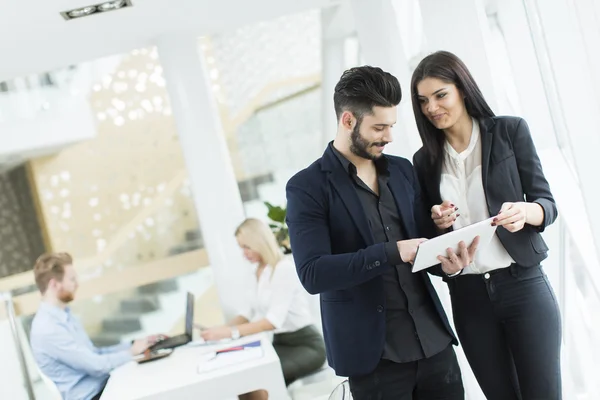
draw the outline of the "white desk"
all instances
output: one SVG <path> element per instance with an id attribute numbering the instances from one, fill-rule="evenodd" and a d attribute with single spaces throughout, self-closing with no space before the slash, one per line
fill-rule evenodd
<path id="1" fill-rule="evenodd" d="M 192 399 L 217 400 L 231 398 L 241 394 L 260 389 L 268 390 L 270 399 L 279 400 L 289 399 L 283 376 L 279 359 L 270 341 L 262 334 L 243 338 L 225 345 L 201 346 L 183 346 L 178 348 L 168 357 L 143 364 L 131 362 L 118 368 L 113 371 L 101 398 L 103 400 L 132 400 L 136 399 L 153 400 L 188 400 Z M 253 341 L 261 338 L 264 355 L 261 358 L 207 372 L 199 373 L 198 368 L 203 353 L 241 343 Z"/>

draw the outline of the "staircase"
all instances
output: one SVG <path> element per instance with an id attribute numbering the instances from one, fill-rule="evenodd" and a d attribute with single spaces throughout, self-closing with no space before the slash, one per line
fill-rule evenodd
<path id="1" fill-rule="evenodd" d="M 185 309 L 185 292 L 190 291 L 197 297 L 212 285 L 212 270 L 208 266 L 195 273 L 178 277 L 165 281 L 158 282 L 136 288 L 134 295 L 120 301 L 118 313 L 102 320 L 100 332 L 91 337 L 93 343 L 98 347 L 109 346 L 155 333 L 166 333 L 183 314 Z M 190 230 L 185 233 L 185 241 L 169 250 L 170 256 L 203 248 L 202 236 L 200 230 Z"/>
<path id="2" fill-rule="evenodd" d="M 173 324 L 183 315 L 185 303 L 184 293 L 189 290 L 197 297 L 212 284 L 212 272 L 209 267 L 189 276 L 178 277 L 168 281 L 159 282 L 137 288 L 133 296 L 120 301 L 118 313 L 102 320 L 100 332 L 92 336 L 93 343 L 97 346 L 108 346 L 159 332 L 170 330 Z M 261 213 L 265 206 L 259 199 L 261 189 L 273 186 L 274 177 L 271 173 L 249 178 L 237 183 L 243 199 L 247 204 L 255 202 Z M 168 250 L 169 257 L 202 248 L 204 244 L 200 230 L 190 230 L 185 233 L 184 241 Z"/>

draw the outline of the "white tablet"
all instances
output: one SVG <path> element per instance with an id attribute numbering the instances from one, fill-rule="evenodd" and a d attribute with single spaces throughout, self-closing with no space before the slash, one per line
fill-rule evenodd
<path id="1" fill-rule="evenodd" d="M 413 273 L 429 268 L 440 263 L 437 256 L 447 256 L 446 248 L 452 248 L 457 254 L 459 241 L 464 241 L 468 247 L 477 235 L 480 239 L 477 251 L 480 251 L 489 244 L 495 232 L 497 227 L 491 225 L 493 217 L 483 221 L 461 228 L 426 241 L 420 244 L 417 250 L 412 270 Z"/>

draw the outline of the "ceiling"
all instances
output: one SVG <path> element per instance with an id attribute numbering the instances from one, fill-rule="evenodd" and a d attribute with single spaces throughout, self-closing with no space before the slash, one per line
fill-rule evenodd
<path id="1" fill-rule="evenodd" d="M 129 52 L 133 49 L 152 45 L 159 36 L 170 33 L 190 32 L 199 36 L 213 33 L 252 23 L 314 8 L 320 8 L 338 4 L 338 0 L 155 0 L 132 0 L 133 7 L 94 15 L 75 20 L 65 21 L 59 12 L 99 3 L 99 0 L 63 0 L 41 1 L 5 0 L 0 5 L 0 81 L 24 75 L 48 71 L 110 55 Z"/>

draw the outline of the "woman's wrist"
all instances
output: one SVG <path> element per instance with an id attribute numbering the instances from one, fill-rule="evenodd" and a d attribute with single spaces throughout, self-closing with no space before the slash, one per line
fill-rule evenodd
<path id="1" fill-rule="evenodd" d="M 532 226 L 538 227 L 542 225 L 544 220 L 544 209 L 539 203 L 535 202 L 523 202 L 524 206 L 525 218 L 525 223 Z"/>
<path id="2" fill-rule="evenodd" d="M 230 328 L 231 334 L 232 335 L 230 335 L 233 340 L 239 339 L 241 335 L 240 336 L 240 332 L 237 326 L 234 326 Z"/>

